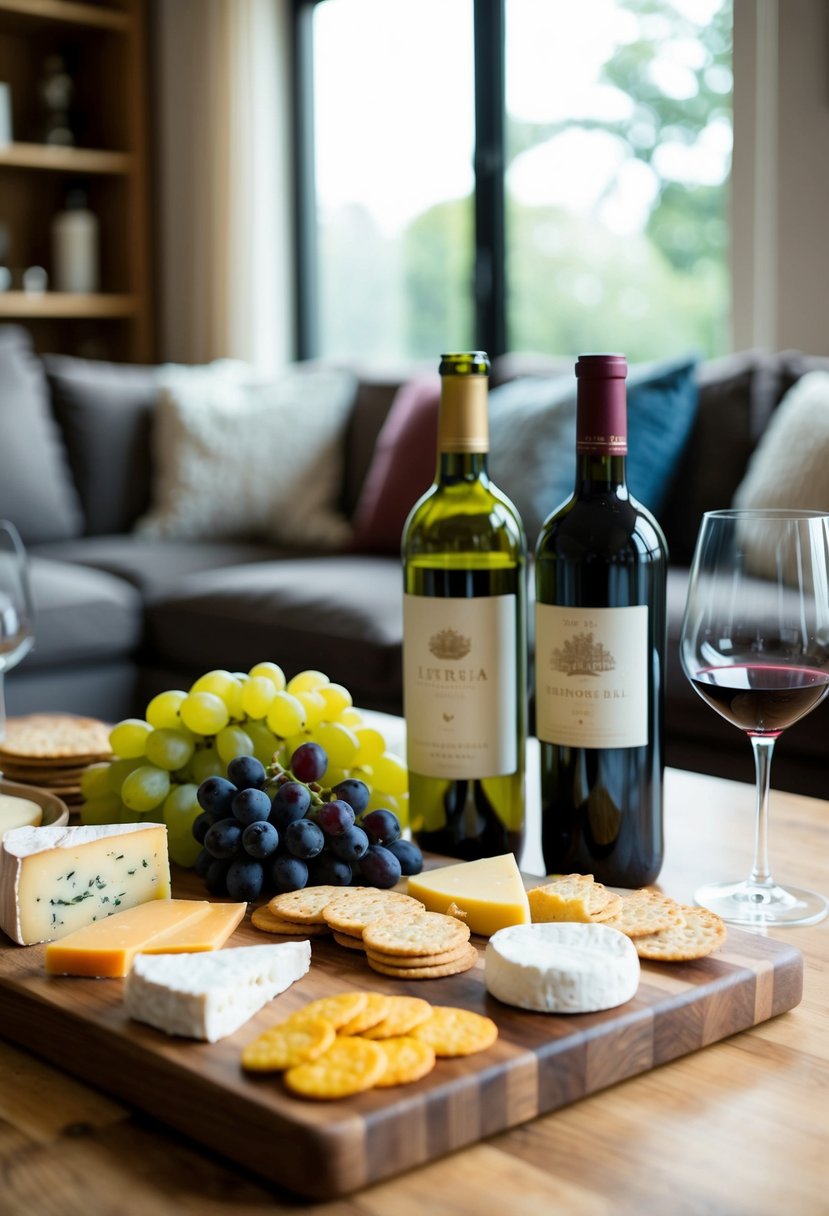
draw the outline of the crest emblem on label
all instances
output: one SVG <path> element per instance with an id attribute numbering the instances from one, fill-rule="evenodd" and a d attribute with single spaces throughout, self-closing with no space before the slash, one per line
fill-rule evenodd
<path id="1" fill-rule="evenodd" d="M 437 658 L 445 660 L 459 660 L 468 655 L 471 649 L 471 641 L 469 637 L 465 637 L 451 628 L 446 628 L 430 637 L 428 647 L 431 654 Z"/>
<path id="2" fill-rule="evenodd" d="M 551 654 L 549 664 L 552 670 L 561 672 L 570 677 L 579 675 L 596 676 L 600 673 L 612 671 L 616 669 L 616 661 L 612 653 L 599 641 L 595 641 L 592 631 L 573 635 L 560 647 L 554 649 Z"/>

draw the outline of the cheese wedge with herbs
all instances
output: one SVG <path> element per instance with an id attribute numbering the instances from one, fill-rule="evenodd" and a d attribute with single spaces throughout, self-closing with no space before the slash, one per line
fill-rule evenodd
<path id="1" fill-rule="evenodd" d="M 57 826 L 21 827 L 5 833 L 0 844 L 0 928 L 20 945 L 57 940 L 76 930 L 125 909 L 154 900 L 169 899 L 171 892 L 166 827 L 150 823 L 75 827 Z"/>
<path id="2" fill-rule="evenodd" d="M 46 973 L 103 978 L 117 978 L 127 975 L 137 955 L 142 952 L 178 954 L 218 949 L 228 939 L 244 915 L 247 904 L 212 904 L 208 901 L 171 899 L 143 904 L 84 927 L 62 939 L 48 944 L 45 951 Z"/>
<path id="3" fill-rule="evenodd" d="M 139 954 L 126 980 L 124 990 L 125 1007 L 129 1016 L 171 1034 L 214 1042 L 234 1032 L 267 1003 L 308 972 L 311 959 L 311 948 L 308 940 L 228 949 L 214 954 L 182 956 Z"/>
<path id="4" fill-rule="evenodd" d="M 21 827 L 40 826 L 42 819 L 42 808 L 32 800 L 6 794 L 0 794 L 0 838 L 8 831 Z"/>
<path id="5" fill-rule="evenodd" d="M 428 911 L 446 913 L 453 903 L 465 915 L 465 921 L 473 933 L 488 936 L 507 926 L 529 923 L 531 919 L 527 896 L 514 854 L 509 854 L 451 865 L 419 874 L 408 879 L 407 893 L 422 902 Z"/>

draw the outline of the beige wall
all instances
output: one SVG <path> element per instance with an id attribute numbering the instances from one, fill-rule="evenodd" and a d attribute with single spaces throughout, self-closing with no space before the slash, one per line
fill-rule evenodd
<path id="1" fill-rule="evenodd" d="M 825 0 L 734 0 L 735 34 L 734 155 L 732 181 L 733 346 L 736 350 L 756 346 L 771 350 L 794 348 L 820 355 L 829 354 L 829 3 Z"/>

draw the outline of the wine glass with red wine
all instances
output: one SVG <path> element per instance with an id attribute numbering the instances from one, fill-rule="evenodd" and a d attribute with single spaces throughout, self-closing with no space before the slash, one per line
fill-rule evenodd
<path id="1" fill-rule="evenodd" d="M 680 644 L 681 664 L 695 691 L 723 717 L 748 735 L 754 752 L 757 794 L 754 864 L 746 881 L 703 885 L 695 894 L 696 901 L 732 923 L 758 927 L 817 923 L 827 915 L 829 903 L 822 895 L 793 887 L 783 888 L 773 879 L 768 860 L 768 820 L 771 758 L 777 737 L 822 702 L 829 691 L 829 514 L 805 511 L 732 509 L 705 513 L 694 553 Z"/>

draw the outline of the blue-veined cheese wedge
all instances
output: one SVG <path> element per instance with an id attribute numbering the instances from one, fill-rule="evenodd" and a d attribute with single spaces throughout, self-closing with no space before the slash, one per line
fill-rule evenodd
<path id="1" fill-rule="evenodd" d="M 156 899 L 169 899 L 171 892 L 166 827 L 159 823 L 73 827 L 59 826 L 23 827 L 7 831 L 0 842 L 0 926 L 16 943 L 25 945 L 54 940 L 121 910 Z"/>

